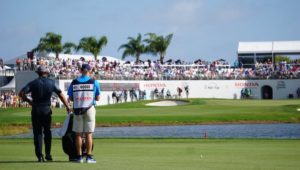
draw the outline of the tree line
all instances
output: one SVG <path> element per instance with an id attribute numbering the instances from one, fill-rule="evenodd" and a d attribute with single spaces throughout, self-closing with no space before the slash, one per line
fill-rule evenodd
<path id="1" fill-rule="evenodd" d="M 45 36 L 40 38 L 38 45 L 31 51 L 34 53 L 38 53 L 45 52 L 49 53 L 51 52 L 55 53 L 57 59 L 60 53 L 70 54 L 75 53 L 81 51 L 93 54 L 95 60 L 97 60 L 97 56 L 101 53 L 102 49 L 107 45 L 108 41 L 107 37 L 103 36 L 98 39 L 94 36 L 86 37 L 81 38 L 78 44 L 71 42 L 66 42 L 62 45 L 62 36 L 58 34 L 52 32 L 48 32 Z M 155 56 L 159 55 L 160 61 L 163 64 L 167 49 L 172 41 L 173 35 L 174 34 L 170 34 L 166 36 L 160 35 L 153 33 L 149 33 L 145 34 L 145 40 L 140 33 L 135 37 L 128 37 L 128 42 L 120 46 L 117 50 L 123 50 L 122 59 L 124 59 L 129 56 L 135 57 L 137 64 L 140 60 L 140 56 L 143 54 L 150 54 Z"/>

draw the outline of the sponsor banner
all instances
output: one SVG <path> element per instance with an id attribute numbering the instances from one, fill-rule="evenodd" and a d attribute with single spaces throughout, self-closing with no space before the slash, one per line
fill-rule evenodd
<path id="1" fill-rule="evenodd" d="M 234 85 L 236 88 L 258 88 L 259 87 L 259 83 L 257 82 L 235 82 Z"/>
<path id="2" fill-rule="evenodd" d="M 288 98 L 289 93 L 297 96 L 296 90 L 300 87 L 300 79 L 284 79 L 280 80 L 190 80 L 178 81 L 173 80 L 165 81 L 146 81 L 142 80 L 138 81 L 136 80 L 132 81 L 128 80 L 98 80 L 102 91 L 101 95 L 101 99 L 97 104 L 107 104 L 107 101 L 111 95 L 112 91 L 119 91 L 123 89 L 129 90 L 133 88 L 136 89 L 145 90 L 147 94 L 146 98 L 151 100 L 151 93 L 156 87 L 159 91 L 164 88 L 165 94 L 168 89 L 174 99 L 178 94 L 177 89 L 178 87 L 182 88 L 188 85 L 189 87 L 189 98 L 217 98 L 236 99 L 240 99 L 241 89 L 246 88 L 251 89 L 253 95 L 252 97 L 256 99 L 262 99 L 262 86 L 269 86 L 272 90 L 273 99 L 284 99 Z M 72 80 L 59 80 L 59 85 L 61 89 L 65 89 L 66 93 L 69 85 Z M 185 91 L 183 91 L 183 95 L 185 95 Z"/>
<path id="3" fill-rule="evenodd" d="M 277 89 L 285 89 L 286 88 L 286 84 L 285 81 L 278 81 L 277 83 L 277 87 L 276 85 Z"/>
<path id="4" fill-rule="evenodd" d="M 140 84 L 138 83 L 100 83 L 100 87 L 101 91 L 112 91 L 127 90 L 136 89 L 140 89 Z"/>
<path id="5" fill-rule="evenodd" d="M 219 90 L 220 88 L 220 87 L 217 83 L 213 82 L 211 82 L 207 84 L 204 86 L 204 89 L 211 90 Z"/>
<path id="6" fill-rule="evenodd" d="M 143 89 L 149 89 L 162 88 L 166 88 L 167 87 L 166 83 L 160 82 L 162 83 L 158 82 L 153 82 L 155 83 L 147 83 L 143 84 Z"/>
<path id="7" fill-rule="evenodd" d="M 67 91 L 68 91 L 69 85 L 70 87 L 71 82 L 64 82 L 64 90 Z"/>
<path id="8" fill-rule="evenodd" d="M 103 91 L 112 91 L 125 90 L 138 89 L 140 88 L 140 84 L 138 83 L 103 83 L 99 82 L 100 86 L 100 90 Z M 67 91 L 71 83 L 72 82 L 64 82 L 64 90 Z"/>

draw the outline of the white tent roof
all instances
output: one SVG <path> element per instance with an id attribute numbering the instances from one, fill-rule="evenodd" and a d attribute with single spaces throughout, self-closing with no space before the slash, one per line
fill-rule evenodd
<path id="1" fill-rule="evenodd" d="M 4 69 L 12 69 L 12 68 L 6 65 L 4 65 Z"/>
<path id="2" fill-rule="evenodd" d="M 276 41 L 278 42 L 274 42 L 273 47 L 273 51 L 276 53 L 300 53 L 300 41 Z"/>
<path id="3" fill-rule="evenodd" d="M 0 87 L 0 91 L 10 90 L 15 91 L 16 85 L 15 80 L 15 76 L 9 83 L 4 86 Z"/>
<path id="4" fill-rule="evenodd" d="M 269 42 L 239 42 L 238 49 L 238 54 L 249 53 L 300 53 L 300 41 L 271 41 Z"/>

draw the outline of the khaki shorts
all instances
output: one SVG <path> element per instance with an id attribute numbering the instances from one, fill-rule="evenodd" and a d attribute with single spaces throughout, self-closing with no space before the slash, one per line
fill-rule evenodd
<path id="1" fill-rule="evenodd" d="M 83 132 L 94 132 L 95 126 L 95 119 L 96 111 L 94 106 L 93 106 L 89 109 L 88 109 L 86 113 L 82 115 L 74 115 L 73 120 L 73 131 L 78 133 Z"/>

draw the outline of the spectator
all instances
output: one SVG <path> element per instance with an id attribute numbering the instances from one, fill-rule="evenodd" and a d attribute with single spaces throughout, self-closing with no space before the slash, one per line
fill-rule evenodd
<path id="1" fill-rule="evenodd" d="M 179 87 L 177 88 L 178 98 L 181 98 L 182 89 Z"/>
<path id="2" fill-rule="evenodd" d="M 190 97 L 189 96 L 189 86 L 188 85 L 184 87 L 186 95 L 186 98 Z"/>
<path id="3" fill-rule="evenodd" d="M 113 103 L 114 105 L 117 101 L 117 98 L 116 91 L 114 91 L 112 93 L 112 97 Z"/>
<path id="4" fill-rule="evenodd" d="M 171 94 L 169 88 L 166 93 L 166 98 L 169 99 L 171 98 Z"/>

